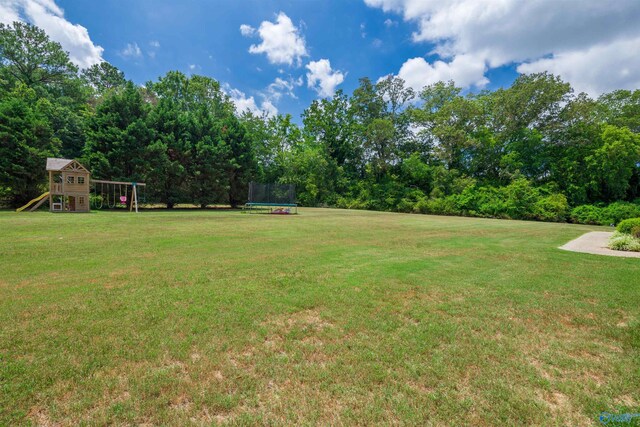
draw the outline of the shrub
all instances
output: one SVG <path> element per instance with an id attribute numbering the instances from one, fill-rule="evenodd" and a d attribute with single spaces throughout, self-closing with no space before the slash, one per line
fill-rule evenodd
<path id="1" fill-rule="evenodd" d="M 418 201 L 414 209 L 422 213 L 428 214 L 445 215 L 455 215 L 460 213 L 456 209 L 454 201 L 450 196 L 445 198 L 441 198 L 423 199 Z"/>
<path id="2" fill-rule="evenodd" d="M 592 205 L 582 205 L 577 207 L 572 210 L 570 216 L 570 220 L 575 223 L 587 224 L 596 225 L 609 225 L 603 215 L 603 209 L 599 207 Z"/>
<path id="3" fill-rule="evenodd" d="M 567 199 L 563 194 L 551 194 L 541 198 L 533 205 L 533 214 L 536 219 L 543 221 L 550 221 L 561 222 L 566 221 L 569 211 L 569 207 Z"/>
<path id="4" fill-rule="evenodd" d="M 610 249 L 616 250 L 627 251 L 635 251 L 640 252 L 640 239 L 633 237 L 632 235 L 619 232 L 615 232 L 612 236 L 609 241 L 608 245 Z"/>
<path id="5" fill-rule="evenodd" d="M 505 202 L 505 214 L 509 217 L 515 219 L 532 219 L 533 206 L 537 201 L 539 196 L 539 192 L 537 188 L 533 187 L 529 181 L 523 178 L 520 178 L 513 181 L 507 186 L 499 188 L 500 193 L 504 196 Z"/>
<path id="6" fill-rule="evenodd" d="M 634 226 L 631 231 L 631 235 L 636 238 L 640 239 L 640 226 Z"/>
<path id="7" fill-rule="evenodd" d="M 628 202 L 618 201 L 620 202 L 615 202 L 609 205 L 603 209 L 603 216 L 608 222 L 613 224 L 617 224 L 626 219 L 640 217 L 640 205 Z"/>
<path id="8" fill-rule="evenodd" d="M 636 227 L 640 227 L 640 218 L 630 218 L 632 219 L 627 219 L 619 223 L 617 227 L 617 232 L 627 234 L 631 235 L 632 231 L 632 229 Z"/>
<path id="9" fill-rule="evenodd" d="M 416 202 L 408 198 L 402 198 L 398 204 L 396 210 L 399 212 L 409 213 L 414 211 L 414 207 L 416 203 Z"/>

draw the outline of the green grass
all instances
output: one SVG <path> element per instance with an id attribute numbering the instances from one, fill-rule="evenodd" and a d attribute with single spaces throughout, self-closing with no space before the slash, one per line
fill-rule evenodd
<path id="1" fill-rule="evenodd" d="M 0 212 L 0 424 L 217 424 L 284 424 L 559 425 L 597 425 L 601 411 L 613 413 L 640 412 L 640 264 L 638 260 L 565 252 L 556 247 L 596 227 L 559 224 L 334 210 L 304 209 L 299 216 L 248 215 L 237 212 L 198 211 L 68 214 Z"/>

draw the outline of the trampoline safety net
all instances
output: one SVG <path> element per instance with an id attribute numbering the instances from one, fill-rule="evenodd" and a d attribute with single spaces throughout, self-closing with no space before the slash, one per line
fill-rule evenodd
<path id="1" fill-rule="evenodd" d="M 255 204 L 295 204 L 295 186 L 292 184 L 266 184 L 251 182 L 249 186 L 249 191 L 248 202 Z"/>

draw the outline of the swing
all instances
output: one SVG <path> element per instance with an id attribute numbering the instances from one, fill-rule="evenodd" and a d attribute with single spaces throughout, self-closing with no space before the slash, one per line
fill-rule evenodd
<path id="1" fill-rule="evenodd" d="M 107 198 L 108 206 L 111 210 L 112 209 L 116 207 L 116 201 L 115 196 L 116 198 L 115 191 L 115 185 L 113 185 L 113 198 L 110 197 L 109 184 L 107 184 Z"/>
<path id="2" fill-rule="evenodd" d="M 97 182 L 94 186 L 94 198 L 93 202 L 95 210 L 96 209 L 102 209 L 103 205 L 104 195 L 104 186 L 105 185 L 101 184 L 101 189 L 100 196 L 98 196 L 97 186 Z"/>
<path id="3" fill-rule="evenodd" d="M 125 189 L 125 193 L 123 196 L 122 191 L 122 185 L 119 185 L 119 197 L 120 203 L 126 206 L 127 199 L 126 192 L 126 186 Z"/>

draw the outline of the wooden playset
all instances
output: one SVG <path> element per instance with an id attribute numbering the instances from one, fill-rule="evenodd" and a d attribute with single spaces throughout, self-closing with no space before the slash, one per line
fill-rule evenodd
<path id="1" fill-rule="evenodd" d="M 135 209 L 138 213 L 138 194 L 137 187 L 147 185 L 143 183 L 99 180 L 91 180 L 89 170 L 75 160 L 56 158 L 48 158 L 46 165 L 49 181 L 49 190 L 18 209 L 17 213 L 25 210 L 34 211 L 48 200 L 50 212 L 90 212 L 91 184 L 93 184 L 96 191 L 94 199 L 99 201 L 97 208 L 101 208 L 104 200 L 111 200 L 110 193 L 113 189 L 113 205 L 108 201 L 108 207 L 127 206 L 128 187 L 131 186 L 131 199 L 129 203 L 129 211 Z M 99 183 L 101 190 L 101 195 L 97 194 L 97 187 Z M 116 187 L 120 191 L 118 200 L 116 198 Z M 124 185 L 124 195 L 121 190 Z"/>

